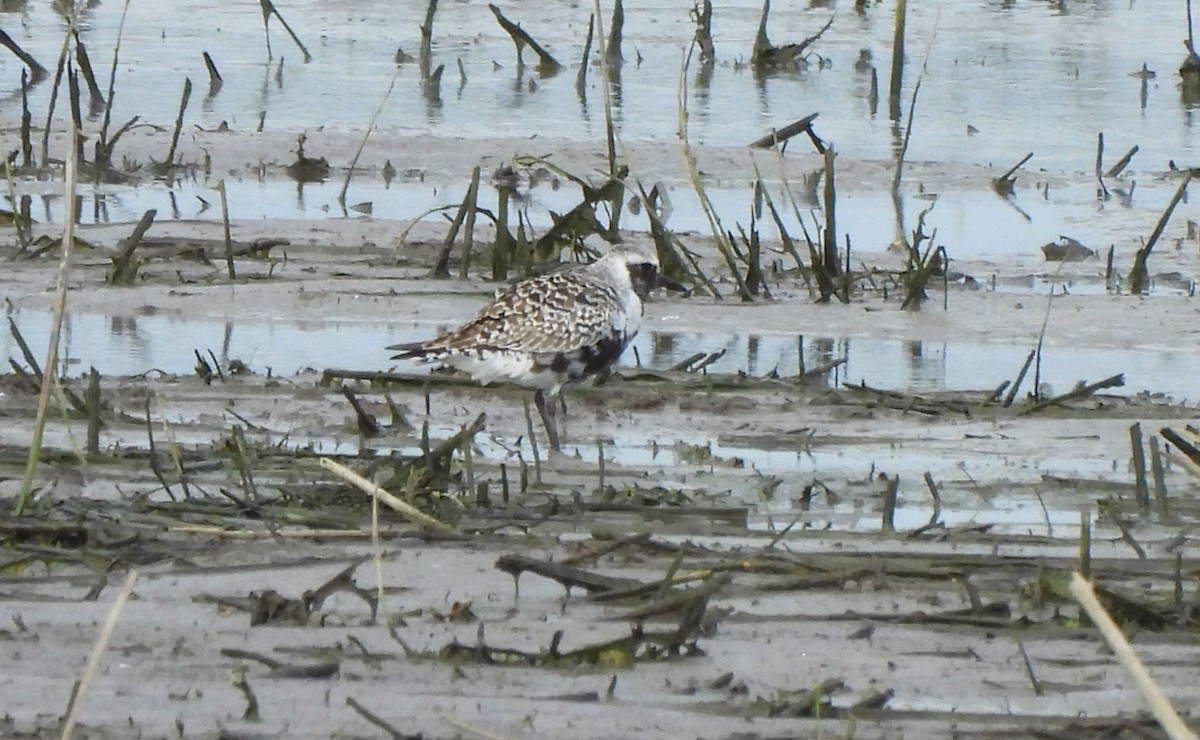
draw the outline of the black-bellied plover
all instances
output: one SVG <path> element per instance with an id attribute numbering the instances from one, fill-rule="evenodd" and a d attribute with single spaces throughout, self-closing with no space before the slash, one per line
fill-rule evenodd
<path id="1" fill-rule="evenodd" d="M 687 291 L 683 285 L 661 273 L 657 259 L 649 254 L 625 248 L 613 250 L 589 265 L 574 265 L 515 283 L 502 291 L 469 322 L 429 341 L 388 346 L 397 353 L 392 359 L 420 359 L 427 362 L 438 362 L 466 372 L 483 385 L 503 380 L 535 391 L 534 398 L 553 449 L 560 449 L 556 418 L 562 386 L 597 374 L 613 364 L 637 334 L 643 315 L 643 301 L 656 287 Z"/>

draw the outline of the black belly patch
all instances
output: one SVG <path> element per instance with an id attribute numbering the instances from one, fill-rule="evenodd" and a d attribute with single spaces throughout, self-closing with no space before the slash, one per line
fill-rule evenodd
<path id="1" fill-rule="evenodd" d="M 627 343 L 625 333 L 614 333 L 603 339 L 595 345 L 580 349 L 580 360 L 583 364 L 583 373 L 581 377 L 593 375 L 605 369 L 614 363 L 622 353 Z"/>
<path id="2" fill-rule="evenodd" d="M 627 345 L 626 335 L 622 333 L 613 333 L 595 344 L 585 346 L 573 351 L 554 353 L 545 364 L 539 363 L 538 369 L 547 369 L 554 373 L 566 376 L 567 381 L 576 381 L 596 374 L 606 369 L 618 359 Z"/>

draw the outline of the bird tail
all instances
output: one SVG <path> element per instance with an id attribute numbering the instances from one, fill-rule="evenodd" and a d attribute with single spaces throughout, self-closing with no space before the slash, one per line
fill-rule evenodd
<path id="1" fill-rule="evenodd" d="M 388 346 L 386 349 L 396 352 L 390 359 L 396 360 L 425 358 L 429 355 L 437 352 L 437 349 L 429 346 L 427 342 L 412 342 L 410 343 L 404 343 Z"/>

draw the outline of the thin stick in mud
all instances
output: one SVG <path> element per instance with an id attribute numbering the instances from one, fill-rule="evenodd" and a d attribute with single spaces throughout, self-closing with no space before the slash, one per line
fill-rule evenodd
<path id="1" fill-rule="evenodd" d="M 385 105 L 393 90 L 401 69 L 397 68 L 394 72 L 387 88 L 368 125 L 361 141 L 350 163 L 343 186 L 338 196 L 337 202 L 344 210 L 346 206 L 345 198 L 357 163 L 365 147 L 371 132 L 375 127 L 378 119 Z"/>
<path id="2" fill-rule="evenodd" d="M 104 109 L 106 105 L 103 94 L 97 82 L 85 45 L 76 29 L 74 33 L 76 58 L 79 69 L 82 73 L 89 92 L 89 111 L 97 112 Z"/>
<path id="3" fill-rule="evenodd" d="M 893 37 L 892 60 L 889 93 L 889 120 L 898 121 L 900 117 L 900 97 L 902 86 L 907 0 L 898 0 L 895 11 L 895 23 Z"/>
<path id="4" fill-rule="evenodd" d="M 25 51 L 4 31 L 0 28 L 0 44 L 11 51 L 15 55 L 28 67 L 31 75 L 31 84 L 36 84 L 42 80 L 48 75 L 48 71 L 31 55 Z"/>
<path id="5" fill-rule="evenodd" d="M 1160 519 L 1166 522 L 1171 522 L 1173 517 L 1170 511 L 1169 498 L 1165 480 L 1165 472 L 1161 447 L 1159 438 L 1152 434 L 1149 440 L 1151 456 L 1151 467 L 1154 484 L 1155 501 Z"/>
<path id="6" fill-rule="evenodd" d="M 269 20 L 272 15 L 277 17 L 298 48 L 303 52 L 305 64 L 312 61 L 312 56 L 284 18 L 278 11 L 271 0 L 259 0 L 260 6 L 262 12 L 269 60 L 273 59 L 270 42 L 269 27 Z"/>
<path id="7" fill-rule="evenodd" d="M 179 110 L 173 131 L 171 142 L 167 156 L 163 166 L 164 170 L 169 171 L 174 165 L 174 159 L 183 124 L 183 120 L 190 97 L 192 89 L 192 84 L 190 77 L 186 77 L 184 85 Z"/>
<path id="8" fill-rule="evenodd" d="M 615 0 L 609 32 L 608 42 L 605 46 L 604 53 L 604 61 L 610 65 L 620 64 L 624 59 L 621 49 L 625 16 L 623 4 L 623 0 Z"/>
<path id="9" fill-rule="evenodd" d="M 1136 498 L 1140 511 L 1144 514 L 1149 511 L 1150 499 L 1146 462 L 1145 449 L 1143 443 L 1143 437 L 1140 423 L 1135 423 L 1130 426 L 1129 431 L 1136 487 Z"/>
<path id="10" fill-rule="evenodd" d="M 1068 392 L 1050 398 L 1044 399 L 1023 410 L 1020 415 L 1028 415 L 1056 405 L 1060 405 L 1068 401 L 1076 400 L 1088 397 L 1100 390 L 1115 387 L 1123 387 L 1126 382 L 1122 373 L 1089 384 L 1083 385 Z"/>
<path id="11" fill-rule="evenodd" d="M 89 457 L 96 457 L 99 453 L 99 440 L 101 423 L 100 414 L 101 407 L 100 384 L 100 376 L 95 367 L 91 367 L 88 374 L 88 382 L 84 396 L 87 412 L 86 452 Z"/>
<path id="12" fill-rule="evenodd" d="M 824 154 L 824 145 L 817 137 L 812 128 L 812 122 L 818 117 L 819 113 L 812 113 L 779 129 L 773 130 L 768 134 L 750 143 L 748 147 L 766 149 L 785 142 L 792 137 L 800 133 L 807 133 L 819 153 Z"/>
<path id="13" fill-rule="evenodd" d="M 236 280 L 236 272 L 233 257 L 233 251 L 225 180 L 222 178 L 217 184 L 216 189 L 218 193 L 221 206 L 222 222 L 222 232 L 225 249 L 225 257 L 228 277 L 231 281 Z"/>
<path id="14" fill-rule="evenodd" d="M 595 14 L 593 13 L 589 18 L 588 33 L 586 39 L 579 69 L 577 73 L 575 85 L 576 92 L 581 101 L 586 102 L 586 91 L 587 77 L 589 66 L 589 59 L 594 36 L 595 26 Z"/>
<path id="15" fill-rule="evenodd" d="M 427 6 L 424 23 L 420 27 L 420 43 L 418 60 L 421 81 L 428 80 L 432 67 L 432 53 L 431 49 L 432 41 L 433 23 L 437 8 L 437 0 L 430 0 Z"/>
<path id="16" fill-rule="evenodd" d="M 218 93 L 223 86 L 223 79 L 218 70 L 209 52 L 205 51 L 202 54 L 209 76 L 209 89 L 207 97 L 212 98 Z"/>
<path id="17" fill-rule="evenodd" d="M 112 259 L 112 267 L 108 277 L 108 283 L 115 285 L 132 285 L 137 278 L 138 270 L 138 262 L 134 258 L 136 248 L 152 224 L 156 216 L 156 209 L 149 209 L 143 215 L 130 235 L 119 244 L 118 252 Z"/>
<path id="18" fill-rule="evenodd" d="M 539 58 L 537 67 L 542 76 L 549 76 L 560 70 L 562 65 L 542 46 L 517 24 L 508 19 L 495 4 L 489 4 L 488 6 L 501 26 L 511 37 L 517 50 L 518 66 L 523 66 L 522 51 L 527 46 L 533 50 Z"/>
<path id="19" fill-rule="evenodd" d="M 1151 252 L 1164 231 L 1175 208 L 1182 199 L 1194 175 L 1197 170 L 1186 170 L 1179 186 L 1162 214 L 1144 247 L 1138 250 L 1130 274 L 1130 291 L 1135 294 L 1142 294 L 1146 288 L 1149 278 L 1147 264 Z"/>

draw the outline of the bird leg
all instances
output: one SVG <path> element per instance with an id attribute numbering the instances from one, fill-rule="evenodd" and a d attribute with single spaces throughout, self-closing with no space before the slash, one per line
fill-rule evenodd
<path id="1" fill-rule="evenodd" d="M 546 430 L 551 450 L 560 451 L 560 447 L 556 421 L 558 398 L 551 399 L 548 403 L 543 390 L 539 389 L 534 393 L 534 400 Z"/>

